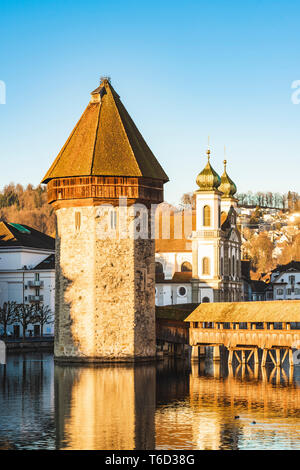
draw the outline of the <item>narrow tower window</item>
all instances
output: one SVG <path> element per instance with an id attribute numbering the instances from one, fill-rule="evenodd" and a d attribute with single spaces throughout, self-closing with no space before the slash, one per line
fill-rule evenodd
<path id="1" fill-rule="evenodd" d="M 112 230 L 116 230 L 117 224 L 117 214 L 115 209 L 112 209 L 110 212 L 110 227 Z"/>
<path id="2" fill-rule="evenodd" d="M 210 207 L 206 205 L 203 209 L 203 225 L 206 226 L 210 226 L 211 224 L 211 212 Z"/>
<path id="3" fill-rule="evenodd" d="M 208 257 L 204 257 L 202 263 L 202 271 L 203 275 L 210 275 L 210 261 Z"/>
<path id="4" fill-rule="evenodd" d="M 80 230 L 81 222 L 81 213 L 78 211 L 76 211 L 75 214 L 75 230 L 78 231 Z"/>

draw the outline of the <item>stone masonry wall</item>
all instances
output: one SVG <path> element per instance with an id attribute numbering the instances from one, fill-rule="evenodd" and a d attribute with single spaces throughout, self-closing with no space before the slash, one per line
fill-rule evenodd
<path id="1" fill-rule="evenodd" d="M 102 239 L 97 236 L 97 225 L 99 221 L 97 206 L 65 208 L 57 210 L 56 279 L 55 359 L 101 361 L 118 360 L 123 361 L 155 357 L 155 270 L 154 240 L 142 240 L 112 238 Z"/>

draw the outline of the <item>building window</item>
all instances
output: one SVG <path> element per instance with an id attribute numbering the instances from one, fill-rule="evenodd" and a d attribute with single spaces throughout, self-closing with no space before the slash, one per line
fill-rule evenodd
<path id="1" fill-rule="evenodd" d="M 283 289 L 277 289 L 277 295 L 283 295 Z"/>
<path id="2" fill-rule="evenodd" d="M 179 287 L 177 291 L 178 295 L 182 297 L 186 296 L 187 291 L 185 287 L 181 286 L 182 287 Z"/>
<path id="3" fill-rule="evenodd" d="M 206 226 L 210 226 L 211 224 L 211 212 L 210 207 L 206 205 L 203 209 L 203 225 Z"/>
<path id="4" fill-rule="evenodd" d="M 183 262 L 185 263 L 182 263 L 181 268 L 181 272 L 192 272 L 192 267 L 191 263 L 187 262 Z"/>
<path id="5" fill-rule="evenodd" d="M 208 257 L 204 257 L 202 261 L 202 271 L 203 275 L 210 275 L 210 261 Z"/>
<path id="6" fill-rule="evenodd" d="M 288 288 L 290 289 L 287 289 L 287 295 L 291 295 L 292 293 L 292 289 Z"/>
<path id="7" fill-rule="evenodd" d="M 234 278 L 235 274 L 235 257 L 233 254 L 232 261 L 232 275 Z"/>
<path id="8" fill-rule="evenodd" d="M 75 214 L 75 230 L 78 231 L 80 230 L 81 224 L 81 213 L 78 211 L 76 211 Z"/>
<path id="9" fill-rule="evenodd" d="M 202 299 L 202 303 L 210 303 L 210 299 L 207 297 L 205 297 Z"/>
<path id="10" fill-rule="evenodd" d="M 290 276 L 289 277 L 289 281 L 292 285 L 295 284 L 295 277 L 296 276 L 292 275 Z"/>
<path id="11" fill-rule="evenodd" d="M 39 273 L 35 273 L 35 281 L 39 281 L 40 279 L 40 274 Z"/>
<path id="12" fill-rule="evenodd" d="M 223 257 L 221 257 L 220 266 L 220 273 L 222 277 L 224 274 L 224 261 Z"/>
<path id="13" fill-rule="evenodd" d="M 300 294 L 300 289 L 298 288 L 295 289 L 295 294 L 298 295 Z"/>

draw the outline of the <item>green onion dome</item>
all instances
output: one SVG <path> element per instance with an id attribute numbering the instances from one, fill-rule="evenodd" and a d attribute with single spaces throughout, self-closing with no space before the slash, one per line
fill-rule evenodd
<path id="1" fill-rule="evenodd" d="M 217 190 L 220 185 L 221 181 L 220 177 L 219 176 L 212 167 L 210 163 L 210 150 L 208 149 L 207 151 L 208 161 L 204 169 L 199 173 L 197 177 L 196 182 L 200 189 L 200 191 L 212 191 Z"/>
<path id="2" fill-rule="evenodd" d="M 221 184 L 218 188 L 219 191 L 223 193 L 223 197 L 233 197 L 237 191 L 237 188 L 235 184 L 230 178 L 227 173 L 226 168 L 227 162 L 228 161 L 224 160 L 224 172 L 222 176 L 221 177 Z"/>

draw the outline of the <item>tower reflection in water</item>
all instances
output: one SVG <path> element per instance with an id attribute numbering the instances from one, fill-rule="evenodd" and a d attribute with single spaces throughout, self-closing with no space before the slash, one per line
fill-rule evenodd
<path id="1" fill-rule="evenodd" d="M 114 450 L 143 449 L 155 449 L 155 427 L 154 423 L 156 392 L 156 372 L 155 365 L 146 365 L 133 367 L 119 366 L 84 367 L 72 366 L 57 366 L 55 368 L 55 402 L 56 424 L 56 448 L 63 449 L 91 449 Z"/>

